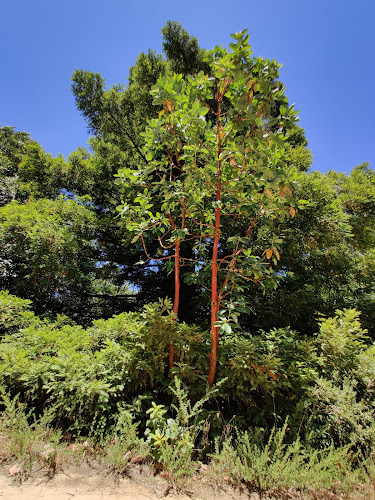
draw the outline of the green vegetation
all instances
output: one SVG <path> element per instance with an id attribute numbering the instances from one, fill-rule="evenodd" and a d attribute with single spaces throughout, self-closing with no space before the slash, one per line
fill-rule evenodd
<path id="1" fill-rule="evenodd" d="M 308 492 L 316 499 L 325 489 L 343 496 L 375 479 L 375 407 L 375 281 L 375 174 L 367 163 L 354 168 L 351 174 L 309 172 L 311 156 L 303 130 L 296 125 L 296 113 L 288 103 L 276 62 L 252 57 L 246 32 L 234 35 L 228 51 L 219 46 L 207 52 L 177 23 L 169 22 L 163 29 L 165 57 L 152 51 L 141 55 L 130 70 L 129 84 L 108 89 L 102 76 L 78 69 L 73 75 L 72 91 L 91 132 L 90 151 L 80 148 L 65 159 L 47 154 L 27 133 L 0 127 L 0 438 L 0 456 L 17 463 L 25 475 L 37 461 L 43 463 L 51 475 L 72 453 L 72 439 L 80 461 L 88 453 L 121 474 L 138 463 L 149 462 L 177 489 L 198 478 L 265 493 Z"/>
<path id="2" fill-rule="evenodd" d="M 374 352 L 354 310 L 337 311 L 335 317 L 321 321 L 319 332 L 310 339 L 288 329 L 278 329 L 245 338 L 233 335 L 222 342 L 218 358 L 218 384 L 207 390 L 206 378 L 210 340 L 209 333 L 176 321 L 169 301 L 146 306 L 142 313 L 124 313 L 107 320 L 97 320 L 87 330 L 63 317 L 53 322 L 40 319 L 28 311 L 29 303 L 3 292 L 1 298 L 1 317 L 5 319 L 11 315 L 13 320 L 0 345 L 0 380 L 4 405 L 2 434 L 12 436 L 4 453 L 13 456 L 27 468 L 39 457 L 45 447 L 53 450 L 54 464 L 64 460 L 63 433 L 79 440 L 86 439 L 104 463 L 110 463 L 117 470 L 125 470 L 131 460 L 154 460 L 167 473 L 172 484 L 180 486 L 196 475 L 199 464 L 208 462 L 207 476 L 221 473 L 226 481 L 262 491 L 324 487 L 339 491 L 351 489 L 355 483 L 367 481 L 366 470 L 373 471 L 375 373 Z M 175 362 L 172 370 L 167 371 L 170 342 L 175 345 Z"/>

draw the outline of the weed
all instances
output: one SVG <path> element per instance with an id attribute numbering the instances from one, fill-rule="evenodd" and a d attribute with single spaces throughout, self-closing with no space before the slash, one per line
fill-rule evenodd
<path id="1" fill-rule="evenodd" d="M 49 473 L 55 471 L 57 463 L 57 455 L 62 433 L 52 428 L 50 424 L 54 417 L 54 412 L 53 408 L 48 409 L 38 420 L 32 419 L 32 415 L 26 411 L 26 406 L 18 401 L 18 397 L 11 399 L 4 390 L 0 386 L 0 393 L 1 399 L 4 409 L 0 416 L 0 455 L 6 459 L 11 460 L 15 460 L 21 468 L 21 473 L 27 473 L 35 462 L 41 461 L 48 469 Z"/>
<path id="2" fill-rule="evenodd" d="M 245 484 L 249 490 L 257 490 L 261 492 L 280 491 L 291 489 L 306 490 L 310 488 L 325 488 L 345 490 L 352 483 L 358 480 L 358 475 L 353 471 L 348 446 L 336 449 L 332 446 L 319 450 L 306 449 L 297 437 L 290 445 L 285 443 L 288 424 L 287 420 L 281 429 L 273 428 L 267 441 L 263 445 L 260 440 L 261 436 L 249 431 L 239 434 L 234 443 L 232 439 L 226 440 L 220 450 L 218 445 L 212 457 L 211 466 L 216 477 L 224 476 L 234 485 Z"/>
<path id="3" fill-rule="evenodd" d="M 171 405 L 171 409 L 175 414 L 174 418 L 168 416 L 169 409 L 162 405 L 158 405 L 154 402 L 147 412 L 149 416 L 146 432 L 147 441 L 150 445 L 153 458 L 158 462 L 167 473 L 170 482 L 175 486 L 181 487 L 195 472 L 197 466 L 193 462 L 193 456 L 196 451 L 197 439 L 199 434 L 203 432 L 206 426 L 206 420 L 202 415 L 204 405 L 212 396 L 218 392 L 218 385 L 214 388 L 209 388 L 204 396 L 194 404 L 190 401 L 187 390 L 183 387 L 180 379 L 175 376 L 174 383 L 169 389 L 175 397 L 176 403 Z"/>
<path id="4" fill-rule="evenodd" d="M 120 472 L 124 471 L 129 463 L 135 463 L 144 461 L 149 457 L 150 453 L 148 444 L 138 436 L 138 422 L 135 423 L 132 413 L 122 406 L 118 405 L 117 421 L 111 433 L 101 442 L 104 454 L 103 459 L 105 464 L 111 465 L 114 470 Z"/>

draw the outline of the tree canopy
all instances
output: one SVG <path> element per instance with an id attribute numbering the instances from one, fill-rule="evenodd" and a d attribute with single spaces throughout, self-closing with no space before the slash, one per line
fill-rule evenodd
<path id="1" fill-rule="evenodd" d="M 373 230 L 374 174 L 369 165 L 357 166 L 349 176 L 330 171 L 325 175 L 309 171 L 312 160 L 303 129 L 296 126 L 289 129 L 275 149 L 270 145 L 292 115 L 277 75 L 277 63 L 258 60 L 251 63 L 244 51 L 241 71 L 245 71 L 248 86 L 241 92 L 239 80 L 226 81 L 230 76 L 230 53 L 218 47 L 210 52 L 199 47 L 198 41 L 175 22 L 168 22 L 162 31 L 164 55 L 153 52 L 141 53 L 129 72 L 128 82 L 107 88 L 103 75 L 77 69 L 72 78 L 72 90 L 77 106 L 88 125 L 90 150 L 79 148 L 66 158 L 51 156 L 25 132 L 19 132 L 11 127 L 0 127 L 0 201 L 5 211 L 2 221 L 4 235 L 10 240 L 10 220 L 25 218 L 22 207 L 30 207 L 35 226 L 39 217 L 49 217 L 62 207 L 61 195 L 70 202 L 78 217 L 88 217 L 87 232 L 82 238 L 82 249 L 73 259 L 76 271 L 83 279 L 81 296 L 90 297 L 91 310 L 82 299 L 74 311 L 89 321 L 100 315 L 110 316 L 115 312 L 141 306 L 160 297 L 174 296 L 176 278 L 173 273 L 175 258 L 174 244 L 179 240 L 179 276 L 180 298 L 178 313 L 179 319 L 209 324 L 210 299 L 205 288 L 212 267 L 196 265 L 202 259 L 210 262 L 214 239 L 211 233 L 215 212 L 213 156 L 217 149 L 210 137 L 218 136 L 215 124 L 218 97 L 222 91 L 222 128 L 236 124 L 225 145 L 225 176 L 239 174 L 241 189 L 235 196 L 247 215 L 236 208 L 228 176 L 221 201 L 219 259 L 225 259 L 240 244 L 238 237 L 246 238 L 245 247 L 251 248 L 251 253 L 236 258 L 236 270 L 242 258 L 254 272 L 254 265 L 269 272 L 269 279 L 238 280 L 240 273 L 231 271 L 226 287 L 236 275 L 236 295 L 250 304 L 250 315 L 230 316 L 228 312 L 220 316 L 219 324 L 228 332 L 239 327 L 255 331 L 259 328 L 290 325 L 302 332 L 314 332 L 321 314 L 330 315 L 339 307 L 358 307 L 369 331 L 373 331 Z M 28 241 L 31 253 L 47 251 L 45 245 L 36 246 L 29 235 L 18 250 L 6 246 L 2 249 L 7 278 L 2 274 L 2 284 L 25 298 L 30 296 L 34 262 L 24 263 L 23 279 L 9 278 L 9 261 L 19 259 Z M 134 230 L 129 221 L 118 217 L 117 205 L 137 207 L 143 197 L 153 205 L 154 227 L 143 221 L 142 237 L 134 241 Z M 270 215 L 277 202 L 287 207 L 285 220 L 276 215 L 260 218 L 259 207 Z M 255 127 L 249 125 L 249 120 L 235 121 L 244 105 L 253 108 Z M 195 198 L 193 216 L 182 225 L 183 204 Z M 136 183 L 126 174 L 126 183 L 116 183 L 115 174 L 138 171 L 143 173 Z M 161 184 L 168 171 L 168 164 L 173 164 L 173 184 Z M 53 309 L 55 313 L 70 311 L 55 296 Z M 150 182 L 158 192 L 140 193 L 141 182 Z M 245 174 L 247 168 L 258 184 L 252 195 L 249 190 L 252 177 Z M 220 266 L 218 278 L 225 281 L 225 263 L 233 262 L 229 258 Z M 81 237 L 71 225 L 63 231 L 72 231 L 70 242 Z M 155 232 L 163 230 L 162 243 L 171 249 L 162 249 Z M 245 140 L 252 143 L 253 152 L 240 149 Z M 254 218 L 256 222 L 248 237 L 246 223 Z M 59 215 L 53 226 L 56 230 L 65 223 Z M 293 198 L 283 186 L 293 182 Z M 201 223 L 207 224 L 205 233 L 195 234 Z M 272 170 L 278 153 L 279 173 Z M 46 212 L 43 199 L 53 203 Z M 189 174 L 197 165 L 197 179 Z M 307 201 L 303 207 L 295 204 L 298 199 Z M 169 211 L 176 226 L 170 229 Z M 37 287 L 33 292 L 36 298 L 43 288 Z M 183 132 L 187 122 L 190 136 Z M 204 87 L 201 94 L 196 90 L 200 84 Z M 245 160 L 248 167 L 238 170 Z M 62 287 L 68 295 L 69 284 Z M 261 283 L 270 285 L 265 292 Z M 272 99 L 266 103 L 268 90 Z M 165 173 L 160 176 L 161 164 Z"/>

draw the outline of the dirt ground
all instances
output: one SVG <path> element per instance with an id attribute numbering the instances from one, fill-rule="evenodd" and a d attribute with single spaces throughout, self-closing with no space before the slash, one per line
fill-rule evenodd
<path id="1" fill-rule="evenodd" d="M 214 485 L 204 484 L 193 484 L 186 486 L 185 492 L 178 492 L 173 488 L 162 478 L 153 476 L 142 470 L 134 471 L 130 478 L 118 476 L 97 471 L 83 471 L 78 468 L 71 468 L 59 472 L 50 479 L 38 474 L 34 477 L 23 478 L 18 474 L 11 476 L 6 468 L 0 474 L 0 500 L 137 500 L 153 500 L 165 498 L 172 500 L 242 500 L 249 499 L 249 496 L 230 489 L 217 489 Z M 260 497 L 256 495 L 250 498 L 255 499 Z"/>
<path id="2" fill-rule="evenodd" d="M 249 495 L 247 491 L 242 492 L 227 485 L 217 485 L 198 478 L 186 485 L 178 491 L 173 487 L 159 474 L 155 476 L 152 471 L 147 465 L 135 466 L 129 471 L 127 476 L 112 473 L 107 470 L 84 463 L 80 465 L 71 464 L 61 469 L 49 479 L 46 474 L 48 471 L 41 468 L 32 470 L 28 476 L 23 475 L 17 465 L 0 464 L 0 500 L 156 500 L 160 499 L 175 500 L 260 500 L 260 496 L 256 493 Z M 344 500 L 344 498 L 324 490 L 317 492 L 310 491 L 305 494 L 289 491 L 282 495 L 282 499 L 309 500 Z M 363 485 L 344 497 L 353 500 L 375 500 L 375 488 Z M 269 500 L 276 499 L 272 496 L 261 497 Z"/>

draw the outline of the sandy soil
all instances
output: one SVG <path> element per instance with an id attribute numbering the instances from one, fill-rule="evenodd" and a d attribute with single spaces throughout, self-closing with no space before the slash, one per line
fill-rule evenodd
<path id="1" fill-rule="evenodd" d="M 105 499 L 122 500 L 157 499 L 163 496 L 162 492 L 159 493 L 148 488 L 129 479 L 121 479 L 117 485 L 111 482 L 107 485 L 103 480 L 96 477 L 75 478 L 71 478 L 63 474 L 58 474 L 54 478 L 47 482 L 43 480 L 36 481 L 31 479 L 18 486 L 11 478 L 0 476 L 0 498 L 6 500 L 94 500 L 101 500 Z M 184 499 L 189 497 L 183 496 Z M 174 498 L 171 494 L 170 498 Z"/>
<path id="2" fill-rule="evenodd" d="M 165 498 L 172 500 L 232 500 L 249 499 L 249 497 L 228 489 L 227 491 L 214 489 L 209 485 L 193 485 L 187 488 L 185 493 L 179 493 L 168 485 L 166 481 L 159 477 L 154 478 L 144 473 L 134 473 L 132 478 L 121 477 L 110 475 L 104 475 L 100 472 L 88 471 L 83 472 L 78 469 L 72 469 L 57 473 L 50 481 L 44 477 L 31 477 L 21 481 L 20 475 L 12 477 L 5 470 L 0 473 L 0 500 L 135 500 L 153 500 Z"/>

